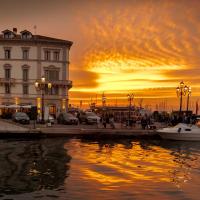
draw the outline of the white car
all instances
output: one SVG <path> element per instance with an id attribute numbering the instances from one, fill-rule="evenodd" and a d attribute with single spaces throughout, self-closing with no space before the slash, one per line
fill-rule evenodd
<path id="1" fill-rule="evenodd" d="M 51 124 L 54 124 L 55 122 L 55 117 L 54 119 L 53 115 L 49 115 L 47 120 L 46 118 L 45 121 L 46 122 L 51 122 Z M 42 117 L 40 116 L 38 116 L 37 123 L 40 123 L 42 121 Z"/>
<path id="2" fill-rule="evenodd" d="M 90 112 L 85 112 L 86 116 L 86 122 L 89 124 L 95 124 L 100 122 L 100 117 L 95 114 L 96 113 Z"/>

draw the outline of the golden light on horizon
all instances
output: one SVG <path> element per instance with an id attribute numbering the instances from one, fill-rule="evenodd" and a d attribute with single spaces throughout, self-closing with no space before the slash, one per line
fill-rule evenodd
<path id="1" fill-rule="evenodd" d="M 96 80 L 98 84 L 96 91 L 107 91 L 111 92 L 120 90 L 126 92 L 133 89 L 140 89 L 153 88 L 158 87 L 157 81 L 168 80 L 169 78 L 165 74 L 166 71 L 178 70 L 186 68 L 185 66 L 173 65 L 156 65 L 153 63 L 151 63 L 147 60 L 136 60 L 129 58 L 115 58 L 115 56 L 111 56 L 110 55 L 111 59 L 105 59 L 103 58 L 99 60 L 95 60 L 94 62 L 89 62 L 87 66 L 89 71 L 99 74 L 99 79 Z M 172 87 L 175 85 L 172 83 L 168 83 L 167 87 Z M 159 87 L 166 87 L 165 83 L 164 84 L 160 83 Z"/>
<path id="2" fill-rule="evenodd" d="M 156 3 L 151 1 L 136 3 L 124 3 L 121 6 L 111 10 L 111 7 L 102 5 L 102 11 L 95 10 L 95 15 L 92 16 L 86 12 L 81 12 L 82 16 L 86 16 L 87 20 L 82 17 L 78 19 L 80 26 L 82 41 L 85 41 L 80 44 L 81 52 L 79 58 L 79 62 L 75 63 L 71 76 L 75 78 L 73 87 L 70 92 L 72 100 L 79 93 L 81 99 L 87 99 L 86 94 L 88 94 L 88 99 L 97 94 L 105 93 L 112 98 L 114 93 L 116 98 L 131 92 L 135 93 L 136 98 L 176 98 L 176 93 L 175 89 L 177 85 L 182 80 L 188 85 L 195 89 L 192 95 L 192 100 L 198 100 L 200 93 L 200 83 L 199 78 L 200 70 L 199 66 L 200 62 L 200 38 L 199 40 L 200 27 L 198 21 L 198 14 L 199 2 L 192 6 L 187 2 L 180 4 L 176 1 L 171 2 L 167 1 L 160 1 Z M 175 10 L 180 8 L 181 12 Z M 76 75 L 80 71 L 80 75 Z"/>

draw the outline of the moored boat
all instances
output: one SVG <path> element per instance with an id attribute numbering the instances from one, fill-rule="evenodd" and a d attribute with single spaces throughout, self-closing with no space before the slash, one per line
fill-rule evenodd
<path id="1" fill-rule="evenodd" d="M 161 138 L 171 140 L 176 140 L 193 141 L 200 141 L 200 128 L 198 126 L 189 124 L 180 123 L 173 127 L 170 127 L 159 129 L 157 131 Z"/>

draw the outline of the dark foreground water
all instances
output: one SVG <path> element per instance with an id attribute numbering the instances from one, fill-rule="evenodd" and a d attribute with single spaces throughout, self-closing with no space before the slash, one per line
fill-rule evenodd
<path id="1" fill-rule="evenodd" d="M 73 199 L 88 200 L 145 199 L 161 200 L 170 199 L 170 200 L 177 199 L 185 200 L 194 199 L 200 199 L 200 143 L 196 142 L 176 142 L 152 141 L 119 140 L 111 141 L 86 141 L 75 139 L 71 140 L 59 139 L 43 139 L 45 140 L 24 141 L 0 140 L 0 199 L 10 200 L 13 199 L 27 200 L 36 199 Z"/>

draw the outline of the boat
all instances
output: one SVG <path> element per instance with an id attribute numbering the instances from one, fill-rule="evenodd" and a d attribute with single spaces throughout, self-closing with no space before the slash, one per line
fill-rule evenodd
<path id="1" fill-rule="evenodd" d="M 193 125 L 189 124 L 180 123 L 173 127 L 168 127 L 159 129 L 156 131 L 160 136 L 162 139 L 175 140 L 193 141 L 200 141 L 200 129 L 197 125 Z"/>

